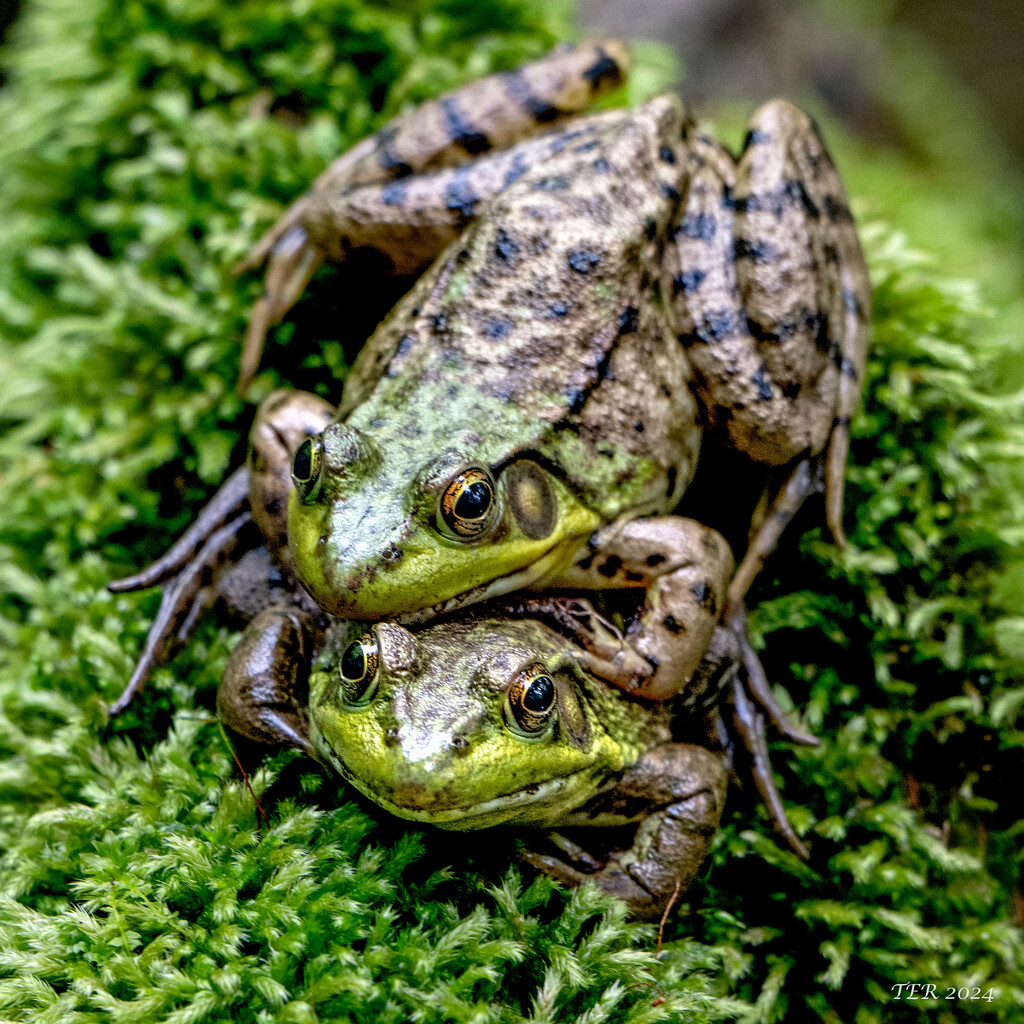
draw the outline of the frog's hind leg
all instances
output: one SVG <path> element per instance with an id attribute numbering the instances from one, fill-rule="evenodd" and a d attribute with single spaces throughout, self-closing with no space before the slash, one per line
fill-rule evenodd
<path id="1" fill-rule="evenodd" d="M 616 786 L 598 795 L 571 817 L 568 825 L 603 824 L 636 819 L 637 807 L 652 809 L 640 822 L 631 847 L 600 860 L 559 835 L 554 842 L 575 864 L 556 856 L 527 851 L 523 855 L 527 862 L 557 880 L 574 886 L 590 879 L 607 892 L 626 902 L 634 919 L 658 920 L 678 894 L 689 886 L 708 853 L 724 807 L 727 780 L 720 756 L 700 746 L 671 742 L 648 750 L 636 765 L 626 770 Z"/>
<path id="2" fill-rule="evenodd" d="M 866 355 L 870 292 L 867 272 L 841 181 L 812 121 L 788 103 L 773 100 L 755 114 L 738 164 L 722 147 L 703 135 L 690 139 L 690 174 L 680 221 L 666 256 L 681 342 L 687 347 L 708 425 L 728 444 L 767 466 L 782 467 L 826 453 L 826 517 L 836 541 L 842 543 L 842 480 L 848 446 L 849 420 L 859 394 Z"/>
<path id="3" fill-rule="evenodd" d="M 507 149 L 576 115 L 596 96 L 622 83 L 628 71 L 629 57 L 621 43 L 606 39 L 555 52 L 515 71 L 492 75 L 423 104 L 397 118 L 338 158 L 264 235 L 233 271 L 238 275 L 270 259 L 264 294 L 255 306 L 248 326 L 239 388 L 246 386 L 257 365 L 267 330 L 281 319 L 296 301 L 325 255 L 343 261 L 351 249 L 364 245 L 374 248 L 373 218 L 360 224 L 355 234 L 370 236 L 365 240 L 345 236 L 353 225 L 337 212 L 345 208 L 347 197 L 373 185 L 387 206 L 406 205 L 404 181 L 463 165 Z M 394 259 L 395 245 L 382 244 L 391 254 L 394 273 L 414 272 L 427 264 L 449 239 L 437 242 L 435 251 L 411 260 Z M 353 216 L 366 217 L 365 194 Z M 450 180 L 456 189 L 465 183 L 456 176 Z M 467 202 L 457 201 L 456 209 L 466 208 Z M 449 194 L 449 200 L 458 200 L 458 191 Z"/>

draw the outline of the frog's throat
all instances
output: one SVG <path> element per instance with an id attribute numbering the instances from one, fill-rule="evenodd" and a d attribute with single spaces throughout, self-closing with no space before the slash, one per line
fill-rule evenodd
<path id="1" fill-rule="evenodd" d="M 578 793 L 578 785 L 588 786 L 588 778 L 600 773 L 596 765 L 588 765 L 572 773 L 531 786 L 529 792 L 524 790 L 508 792 L 477 803 L 419 810 L 395 803 L 372 786 L 354 777 L 338 754 L 332 751 L 329 759 L 334 769 L 363 795 L 396 817 L 453 830 L 471 830 L 497 826 L 514 820 L 516 824 L 554 824 L 571 809 L 584 802 Z M 600 788 L 596 781 L 592 789 Z"/>
<path id="2" fill-rule="evenodd" d="M 561 542 L 535 561 L 521 568 L 477 586 L 424 609 L 395 615 L 392 620 L 401 624 L 418 624 L 463 607 L 526 588 L 541 588 L 572 565 L 589 538 L 576 536 Z"/>

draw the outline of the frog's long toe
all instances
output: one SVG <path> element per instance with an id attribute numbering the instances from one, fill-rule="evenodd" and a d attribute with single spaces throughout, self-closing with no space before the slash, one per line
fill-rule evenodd
<path id="1" fill-rule="evenodd" d="M 188 640 L 202 613 L 220 595 L 214 586 L 215 576 L 242 543 L 246 542 L 245 533 L 251 522 L 251 514 L 246 510 L 210 534 L 195 555 L 178 574 L 166 582 L 159 611 L 150 628 L 142 654 L 126 687 L 108 710 L 112 718 L 124 711 L 145 684 L 154 668 L 169 659 L 176 650 Z"/>

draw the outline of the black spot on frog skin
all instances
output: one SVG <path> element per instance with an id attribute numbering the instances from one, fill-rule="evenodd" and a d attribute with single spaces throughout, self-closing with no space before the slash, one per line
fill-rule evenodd
<path id="1" fill-rule="evenodd" d="M 635 333 L 638 327 L 638 320 L 639 312 L 637 308 L 633 306 L 627 306 L 620 316 L 619 325 L 619 331 L 620 335 Z"/>
<path id="2" fill-rule="evenodd" d="M 801 388 L 801 382 L 794 380 L 785 382 L 782 386 L 782 393 L 784 397 L 790 400 L 794 399 L 799 395 Z"/>
<path id="3" fill-rule="evenodd" d="M 852 221 L 852 216 L 850 211 L 846 204 L 838 200 L 833 195 L 826 195 L 823 200 L 823 205 L 826 217 L 833 223 Z"/>
<path id="4" fill-rule="evenodd" d="M 692 592 L 697 600 L 705 611 L 712 615 L 717 615 L 717 601 L 713 589 L 708 581 L 702 581 L 693 585 Z"/>
<path id="5" fill-rule="evenodd" d="M 659 150 L 659 159 L 666 164 L 673 165 L 676 163 L 676 157 L 674 152 L 669 146 L 662 146 Z"/>
<path id="6" fill-rule="evenodd" d="M 448 317 L 446 313 L 441 312 L 433 315 L 432 314 L 431 321 L 435 332 L 442 333 L 446 331 L 448 327 Z"/>
<path id="7" fill-rule="evenodd" d="M 599 263 L 601 258 L 600 254 L 586 250 L 574 250 L 568 253 L 567 259 L 570 267 L 575 271 L 582 274 L 588 274 L 592 268 L 596 267 Z"/>
<path id="8" fill-rule="evenodd" d="M 778 255 L 774 246 L 767 242 L 760 242 L 741 237 L 737 237 L 734 241 L 734 259 L 750 259 L 754 262 L 762 264 L 769 264 L 775 261 Z"/>
<path id="9" fill-rule="evenodd" d="M 849 312 L 859 316 L 863 315 L 862 305 L 855 293 L 849 289 L 844 289 L 843 294 L 844 308 Z"/>
<path id="10" fill-rule="evenodd" d="M 855 381 L 858 379 L 858 374 L 856 366 L 853 361 L 848 358 L 843 358 L 840 366 L 840 370 L 843 376 Z"/>
<path id="11" fill-rule="evenodd" d="M 509 336 L 512 330 L 512 323 L 506 319 L 488 320 L 484 332 L 487 338 L 494 340 L 501 340 Z"/>
<path id="12" fill-rule="evenodd" d="M 507 171 L 502 185 L 506 189 L 519 179 L 529 169 L 529 165 L 525 157 L 522 153 L 515 153 Z"/>
<path id="13" fill-rule="evenodd" d="M 684 217 L 680 222 L 678 230 L 684 237 L 700 240 L 709 244 L 715 237 L 717 226 L 713 217 L 706 213 L 701 212 L 696 214 L 690 214 Z"/>
<path id="14" fill-rule="evenodd" d="M 647 240 L 652 242 L 656 240 L 658 233 L 658 226 L 656 221 L 652 218 L 647 218 L 644 222 L 644 234 Z"/>
<path id="15" fill-rule="evenodd" d="M 585 571 L 589 570 L 596 556 L 596 551 L 592 550 L 576 564 L 576 567 L 585 572 Z"/>
<path id="16" fill-rule="evenodd" d="M 597 568 L 597 572 L 602 576 L 608 579 L 613 578 L 622 566 L 622 559 L 615 555 L 611 555 Z"/>
<path id="17" fill-rule="evenodd" d="M 686 626 L 669 613 L 662 619 L 662 624 L 666 630 L 674 635 L 678 635 L 686 630 Z"/>
<path id="18" fill-rule="evenodd" d="M 667 472 L 667 478 L 666 495 L 670 497 L 674 494 L 676 488 L 677 478 L 677 470 L 675 466 L 670 466 Z"/>
<path id="19" fill-rule="evenodd" d="M 837 247 L 832 244 L 824 244 L 822 251 L 823 257 L 826 263 L 833 264 L 839 264 L 839 255 Z"/>
<path id="20" fill-rule="evenodd" d="M 700 339 L 707 343 L 715 343 L 728 337 L 736 331 L 738 326 L 737 317 L 733 310 L 725 310 L 709 311 L 705 314 L 704 323 L 698 327 L 697 334 Z"/>
<path id="21" fill-rule="evenodd" d="M 607 160 L 603 157 L 599 157 L 593 161 L 592 168 L 596 171 L 602 173 L 610 171 L 610 166 Z"/>
<path id="22" fill-rule="evenodd" d="M 562 302 L 556 302 L 548 307 L 548 317 L 561 319 L 565 317 L 569 311 L 568 305 Z"/>
<path id="23" fill-rule="evenodd" d="M 821 212 L 810 196 L 802 180 L 798 179 L 789 179 L 785 185 L 785 191 L 787 195 L 798 200 L 809 218 L 815 220 L 820 218 Z"/>
<path id="24" fill-rule="evenodd" d="M 659 187 L 659 191 L 662 197 L 674 203 L 678 203 L 680 199 L 680 195 L 676 188 L 671 185 L 663 182 Z"/>
<path id="25" fill-rule="evenodd" d="M 566 390 L 566 397 L 569 403 L 569 412 L 574 415 L 581 412 L 586 401 L 587 393 L 586 389 L 571 388 Z"/>
<path id="26" fill-rule="evenodd" d="M 476 205 L 479 201 L 480 197 L 469 181 L 470 169 L 463 167 L 456 171 L 445 193 L 445 202 L 448 209 L 458 212 L 462 217 L 467 219 L 473 216 Z"/>
<path id="27" fill-rule="evenodd" d="M 600 146 L 600 140 L 594 139 L 581 144 L 573 149 L 573 152 L 578 153 L 586 153 L 592 151 Z"/>
<path id="28" fill-rule="evenodd" d="M 541 179 L 533 186 L 535 190 L 553 192 L 566 190 L 569 186 L 569 182 L 564 176 L 558 175 L 552 175 Z"/>
<path id="29" fill-rule="evenodd" d="M 645 424 L 640 419 L 634 423 L 633 428 L 635 432 L 640 433 L 645 433 Z"/>
<path id="30" fill-rule="evenodd" d="M 763 362 L 751 378 L 751 382 L 757 387 L 757 397 L 759 401 L 770 401 L 773 397 L 773 393 L 770 380 L 766 366 Z"/>
<path id="31" fill-rule="evenodd" d="M 500 229 L 495 240 L 494 250 L 497 257 L 505 263 L 511 263 L 520 251 L 520 246 L 504 229 Z"/>
<path id="32" fill-rule="evenodd" d="M 470 155 L 476 155 L 486 152 L 491 149 L 491 143 L 485 134 L 474 129 L 467 123 L 458 107 L 456 99 L 452 97 L 440 100 L 440 106 L 445 122 L 445 128 L 453 144 L 457 145 Z"/>
<path id="33" fill-rule="evenodd" d="M 662 564 L 667 560 L 666 556 L 659 553 L 654 553 L 647 556 L 645 560 L 645 564 L 650 567 L 655 567 Z"/>
<path id="34" fill-rule="evenodd" d="M 531 116 L 536 123 L 543 124 L 549 123 L 559 117 L 562 112 L 553 105 L 536 97 L 531 91 L 525 77 L 519 69 L 502 74 L 502 79 L 506 92 L 511 99 Z"/>
<path id="35" fill-rule="evenodd" d="M 275 516 L 282 510 L 282 500 L 280 496 L 276 496 L 267 499 L 264 503 L 264 510 L 271 516 Z"/>
<path id="36" fill-rule="evenodd" d="M 626 581 L 634 583 L 642 583 L 645 578 L 643 574 L 634 570 L 626 570 L 624 576 Z"/>
<path id="37" fill-rule="evenodd" d="M 690 294 L 697 290 L 706 277 L 706 271 L 699 269 L 691 269 L 673 277 L 673 296 L 677 296 L 681 293 Z"/>
<path id="38" fill-rule="evenodd" d="M 618 84 L 622 79 L 622 71 L 618 64 L 599 46 L 595 49 L 599 57 L 592 65 L 583 71 L 582 76 L 589 84 L 592 91 L 597 89 L 605 82 L 612 84 Z"/>
<path id="39" fill-rule="evenodd" d="M 408 184 L 404 179 L 390 183 L 381 190 L 381 200 L 384 205 L 391 206 L 402 206 L 405 202 Z"/>
<path id="40" fill-rule="evenodd" d="M 752 128 L 747 131 L 742 144 L 742 149 L 744 151 L 752 145 L 758 145 L 767 143 L 771 141 L 771 134 L 761 129 Z"/>

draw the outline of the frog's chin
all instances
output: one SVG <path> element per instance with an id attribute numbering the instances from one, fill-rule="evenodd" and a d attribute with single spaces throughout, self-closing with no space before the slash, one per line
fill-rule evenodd
<path id="1" fill-rule="evenodd" d="M 542 557 L 522 568 L 462 592 L 452 597 L 423 609 L 396 614 L 391 618 L 399 624 L 412 625 L 430 621 L 437 617 L 459 609 L 526 588 L 539 588 L 547 584 L 573 562 L 584 541 L 578 540 L 557 545 Z"/>
<path id="2" fill-rule="evenodd" d="M 491 799 L 474 803 L 454 804 L 448 801 L 432 806 L 414 807 L 394 801 L 374 787 L 354 778 L 336 756 L 332 759 L 344 778 L 365 796 L 397 817 L 426 824 L 431 824 L 447 830 L 471 830 L 495 826 L 512 822 L 522 825 L 550 825 L 580 801 L 568 799 L 568 794 L 575 788 L 572 783 L 593 770 L 588 768 L 515 792 L 503 794 Z M 566 796 L 566 807 L 559 797 Z"/>

